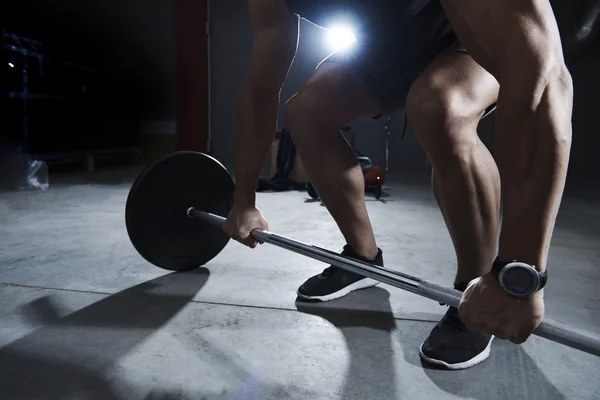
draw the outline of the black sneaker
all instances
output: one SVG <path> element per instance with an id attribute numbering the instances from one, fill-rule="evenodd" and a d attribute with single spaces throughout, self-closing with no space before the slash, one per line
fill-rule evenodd
<path id="1" fill-rule="evenodd" d="M 434 327 L 429 336 L 420 346 L 420 355 L 422 359 L 431 364 L 447 369 L 456 370 L 469 368 L 482 362 L 489 357 L 492 343 L 494 336 L 471 330 L 466 327 L 461 320 L 458 313 L 458 309 L 454 307 L 450 307 L 439 323 Z M 465 285 L 457 285 L 457 290 L 464 291 Z"/>
<path id="2" fill-rule="evenodd" d="M 320 274 L 312 277 L 299 287 L 297 292 L 298 296 L 304 299 L 327 301 L 333 300 L 344 296 L 355 290 L 363 289 L 378 285 L 380 282 L 371 278 L 368 278 L 361 275 L 346 271 L 338 267 L 330 266 Z M 383 266 L 383 260 L 381 248 L 379 249 L 377 257 L 373 260 L 366 259 L 357 255 L 349 245 L 346 245 L 341 254 L 350 257 L 379 266 Z"/>

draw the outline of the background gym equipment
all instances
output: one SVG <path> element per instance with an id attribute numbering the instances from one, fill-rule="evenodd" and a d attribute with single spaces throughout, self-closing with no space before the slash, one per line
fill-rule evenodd
<path id="1" fill-rule="evenodd" d="M 377 200 L 381 198 L 383 191 L 383 187 L 385 180 L 385 175 L 380 167 L 373 165 L 370 157 L 365 156 L 357 150 L 354 149 L 356 155 L 364 176 L 365 192 L 368 193 L 372 193 Z M 306 186 L 307 191 L 311 198 L 318 199 L 319 195 L 310 181 Z"/>
<path id="2" fill-rule="evenodd" d="M 207 263 L 220 253 L 229 241 L 222 228 L 232 204 L 234 189 L 233 179 L 224 166 L 211 156 L 194 152 L 176 152 L 147 167 L 134 183 L 127 199 L 125 214 L 127 230 L 132 243 L 141 256 L 154 265 L 168 270 L 181 271 L 198 267 Z M 462 292 L 397 271 L 363 262 L 311 245 L 307 244 L 270 232 L 257 229 L 251 235 L 259 242 L 269 243 L 316 260 L 354 272 L 439 302 L 458 307 L 462 296 Z M 580 330 L 553 321 L 545 320 L 533 334 L 595 355 L 600 357 L 600 335 Z"/>
<path id="3" fill-rule="evenodd" d="M 345 135 L 346 139 L 352 148 L 363 173 L 364 178 L 365 192 L 368 193 L 372 193 L 377 200 L 379 200 L 383 193 L 386 173 L 388 172 L 388 141 L 389 131 L 388 126 L 390 119 L 389 119 L 385 126 L 386 134 L 386 167 L 385 172 L 381 167 L 374 165 L 371 158 L 361 153 L 355 146 L 355 134 L 352 132 L 350 127 L 346 127 L 342 128 L 341 133 Z M 309 181 L 306 185 L 306 189 L 310 197 L 314 199 L 318 199 L 319 195 L 314 187 Z"/>

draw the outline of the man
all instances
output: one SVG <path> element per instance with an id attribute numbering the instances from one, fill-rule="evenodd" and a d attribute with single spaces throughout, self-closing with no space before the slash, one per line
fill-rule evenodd
<path id="1" fill-rule="evenodd" d="M 236 190 L 234 204 L 224 229 L 231 237 L 251 247 L 258 245 L 249 234 L 255 228 L 269 229 L 267 223 L 255 205 L 255 184 L 273 139 L 279 104 L 279 94 L 298 46 L 298 14 L 316 23 L 333 10 L 355 17 L 361 24 L 356 53 L 336 53 L 321 64 L 303 87 L 285 106 L 285 117 L 308 174 L 347 241 L 343 254 L 383 265 L 382 251 L 377 247 L 364 202 L 364 179 L 351 149 L 338 132 L 342 126 L 405 106 L 410 120 L 435 169 L 434 190 L 457 252 L 458 268 L 454 287 L 465 292 L 459 310 L 451 307 L 420 348 L 424 360 L 452 369 L 467 368 L 486 359 L 494 336 L 522 344 L 544 318 L 543 292 L 548 248 L 565 181 L 571 141 L 572 82 L 563 59 L 560 37 L 548 0 L 495 0 L 484 2 L 473 0 L 389 0 L 365 1 L 248 0 L 254 31 L 254 44 L 249 73 L 239 101 L 236 146 Z M 306 281 L 297 291 L 301 298 L 331 300 L 378 282 L 331 267 Z M 497 102 L 496 161 L 477 137 L 476 126 L 486 109 Z M 499 273 L 512 270 L 534 274 L 537 284 L 522 297 L 499 279 Z M 504 212 L 498 255 L 496 251 L 501 188 Z"/>

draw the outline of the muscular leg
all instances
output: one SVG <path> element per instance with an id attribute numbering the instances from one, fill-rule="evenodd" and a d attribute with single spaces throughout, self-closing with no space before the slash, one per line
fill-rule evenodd
<path id="1" fill-rule="evenodd" d="M 500 188 L 499 174 L 492 156 L 477 134 L 477 126 L 485 110 L 497 100 L 499 87 L 497 81 L 466 53 L 448 52 L 442 54 L 427 67 L 413 84 L 407 99 L 407 113 L 419 140 L 431 160 L 434 170 L 432 181 L 434 194 L 443 215 L 456 251 L 458 266 L 455 284 L 466 283 L 485 274 L 495 255 L 499 220 Z M 460 320 L 456 309 L 451 306 L 420 347 L 420 355 L 425 361 L 450 369 L 461 369 L 470 367 L 484 361 L 490 353 L 491 336 L 466 329 Z"/>
<path id="2" fill-rule="evenodd" d="M 368 216 L 364 199 L 364 178 L 353 150 L 340 133 L 342 127 L 358 120 L 370 117 L 378 113 L 380 108 L 378 101 L 368 89 L 351 70 L 340 64 L 326 62 L 322 64 L 299 92 L 285 106 L 285 119 L 311 181 L 339 227 L 348 244 L 361 256 L 371 259 L 375 258 L 378 252 L 371 224 Z"/>
<path id="3" fill-rule="evenodd" d="M 413 84 L 407 99 L 407 114 L 421 144 L 431 160 L 434 171 L 432 182 L 435 197 L 444 217 L 457 254 L 458 268 L 455 283 L 466 283 L 486 273 L 496 254 L 500 201 L 500 179 L 493 157 L 478 136 L 477 127 L 485 110 L 497 101 L 499 87 L 497 81 L 468 54 L 460 52 L 445 52 L 432 62 Z"/>
<path id="4" fill-rule="evenodd" d="M 499 245 L 499 257 L 504 260 L 517 260 L 533 264 L 545 271 L 548 251 L 556 217 L 564 188 L 571 144 L 572 81 L 564 62 L 559 33 L 549 2 L 544 0 L 496 0 L 484 2 L 473 0 L 456 1 L 440 0 L 459 38 L 476 60 L 495 76 L 500 85 L 496 122 L 496 160 L 502 180 L 503 206 L 504 213 Z"/>

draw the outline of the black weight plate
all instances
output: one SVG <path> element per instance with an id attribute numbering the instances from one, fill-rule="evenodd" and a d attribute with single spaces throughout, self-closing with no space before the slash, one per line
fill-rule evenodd
<path id="1" fill-rule="evenodd" d="M 133 184 L 128 196 L 125 213 L 127 232 L 132 243 L 141 256 L 151 263 L 161 268 L 176 271 L 188 270 L 204 265 L 220 253 L 230 240 L 223 232 L 221 228 L 187 217 L 187 210 L 191 207 L 218 215 L 226 217 L 233 201 L 234 183 L 226 168 L 214 158 L 198 152 L 176 152 L 146 168 Z"/>

